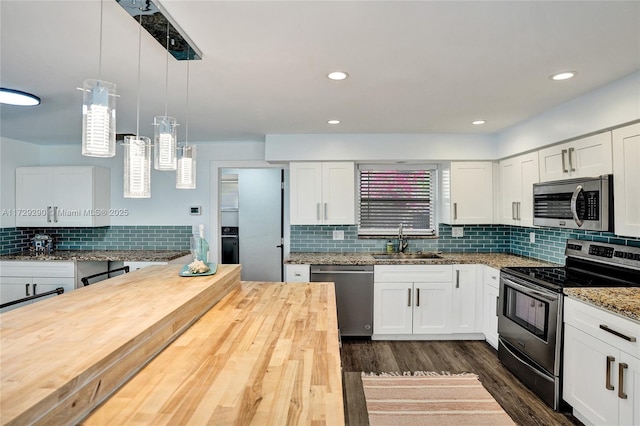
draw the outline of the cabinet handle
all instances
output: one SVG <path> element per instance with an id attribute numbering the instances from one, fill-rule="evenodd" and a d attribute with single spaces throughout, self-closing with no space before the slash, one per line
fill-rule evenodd
<path id="1" fill-rule="evenodd" d="M 573 165 L 572 154 L 575 150 L 574 148 L 569 148 L 568 151 L 568 155 L 570 171 L 573 172 L 577 171 Z"/>
<path id="2" fill-rule="evenodd" d="M 615 360 L 616 359 L 612 356 L 607 356 L 606 359 L 606 381 L 605 386 L 607 390 L 614 390 L 614 386 L 612 385 L 610 380 L 611 372 L 611 368 L 612 364 Z"/>
<path id="3" fill-rule="evenodd" d="M 327 220 L 328 218 L 328 203 L 324 203 L 324 219 Z"/>
<path id="4" fill-rule="evenodd" d="M 636 342 L 636 337 L 630 336 L 628 336 L 622 333 L 615 330 L 611 329 L 606 325 L 600 323 L 599 328 L 601 329 L 612 334 L 625 340 L 631 342 Z"/>
<path id="5" fill-rule="evenodd" d="M 566 167 L 565 156 L 568 152 L 567 150 L 563 150 L 561 151 L 562 161 L 562 169 L 563 173 L 568 173 L 569 171 Z"/>
<path id="6" fill-rule="evenodd" d="M 411 307 L 411 292 L 412 292 L 411 288 L 408 288 L 408 299 L 407 306 L 410 307 Z"/>
<path id="7" fill-rule="evenodd" d="M 460 271 L 458 270 L 456 270 L 456 288 L 459 288 L 460 275 Z"/>
<path id="8" fill-rule="evenodd" d="M 628 368 L 628 364 L 624 363 L 619 363 L 619 367 L 618 384 L 619 385 L 618 390 L 618 397 L 621 399 L 627 399 L 627 395 L 624 391 L 624 370 Z"/>
<path id="9" fill-rule="evenodd" d="M 29 290 L 30 284 L 26 283 L 28 284 L 25 284 L 25 292 L 26 296 L 30 296 Z"/>
<path id="10" fill-rule="evenodd" d="M 494 315 L 499 316 L 499 309 L 500 307 L 499 296 L 496 296 L 496 314 Z"/>
<path id="11" fill-rule="evenodd" d="M 50 223 L 51 221 L 51 206 L 47 206 L 47 222 Z"/>
<path id="12" fill-rule="evenodd" d="M 418 287 L 416 290 L 416 306 L 419 307 L 420 305 L 420 290 Z"/>
<path id="13" fill-rule="evenodd" d="M 512 220 L 516 220 L 517 216 L 516 218 L 516 211 L 515 213 L 516 207 L 516 202 L 512 202 Z"/>
<path id="14" fill-rule="evenodd" d="M 37 295 L 37 291 L 36 286 L 37 288 L 37 283 L 34 283 L 33 286 L 33 294 L 34 296 Z"/>
<path id="15" fill-rule="evenodd" d="M 517 202 L 517 220 L 521 220 L 521 202 Z"/>
<path id="16" fill-rule="evenodd" d="M 454 211 L 454 220 L 457 220 L 457 202 L 455 203 L 453 203 Z"/>
<path id="17" fill-rule="evenodd" d="M 59 207 L 55 206 L 53 208 L 53 214 L 54 220 L 53 220 L 56 224 L 58 221 L 58 208 Z"/>
<path id="18" fill-rule="evenodd" d="M 298 272 L 294 273 L 294 276 L 297 277 L 301 277 L 301 273 L 296 273 Z"/>
<path id="19" fill-rule="evenodd" d="M 317 203 L 317 220 L 321 220 L 320 203 Z"/>

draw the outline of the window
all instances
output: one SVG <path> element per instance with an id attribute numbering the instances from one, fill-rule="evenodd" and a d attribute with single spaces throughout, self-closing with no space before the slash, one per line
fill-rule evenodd
<path id="1" fill-rule="evenodd" d="M 359 235 L 396 235 L 401 223 L 406 234 L 421 235 L 435 235 L 435 215 L 436 181 L 437 171 L 435 166 L 412 166 L 406 167 L 390 166 L 359 165 L 359 192 L 360 196 L 359 215 Z"/>

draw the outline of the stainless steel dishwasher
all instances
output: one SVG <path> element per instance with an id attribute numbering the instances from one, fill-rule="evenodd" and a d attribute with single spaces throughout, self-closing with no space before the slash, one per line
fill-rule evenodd
<path id="1" fill-rule="evenodd" d="M 335 282 L 338 322 L 341 337 L 350 336 L 371 336 L 373 329 L 373 303 L 374 271 L 372 265 L 311 265 L 311 282 Z"/>

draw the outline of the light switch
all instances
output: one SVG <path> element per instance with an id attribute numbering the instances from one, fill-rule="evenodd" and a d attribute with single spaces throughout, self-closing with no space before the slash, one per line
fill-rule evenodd
<path id="1" fill-rule="evenodd" d="M 463 237 L 464 235 L 463 227 L 452 227 L 452 237 Z"/>
<path id="2" fill-rule="evenodd" d="M 530 243 L 535 243 L 535 232 L 530 232 Z"/>
<path id="3" fill-rule="evenodd" d="M 333 240 L 344 240 L 344 231 L 340 230 L 334 230 L 333 233 Z"/>

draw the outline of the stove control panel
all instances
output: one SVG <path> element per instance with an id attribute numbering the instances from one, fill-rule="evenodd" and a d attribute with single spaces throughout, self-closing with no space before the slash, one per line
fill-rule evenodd
<path id="1" fill-rule="evenodd" d="M 588 241 L 568 239 L 566 245 L 566 249 L 565 254 L 570 257 L 576 257 L 586 259 L 599 260 L 614 265 L 621 265 L 640 270 L 640 247 L 612 244 Z"/>
<path id="2" fill-rule="evenodd" d="M 614 248 L 610 247 L 607 247 L 599 245 L 592 244 L 589 248 L 589 255 L 600 257 L 609 258 L 613 258 Z"/>

